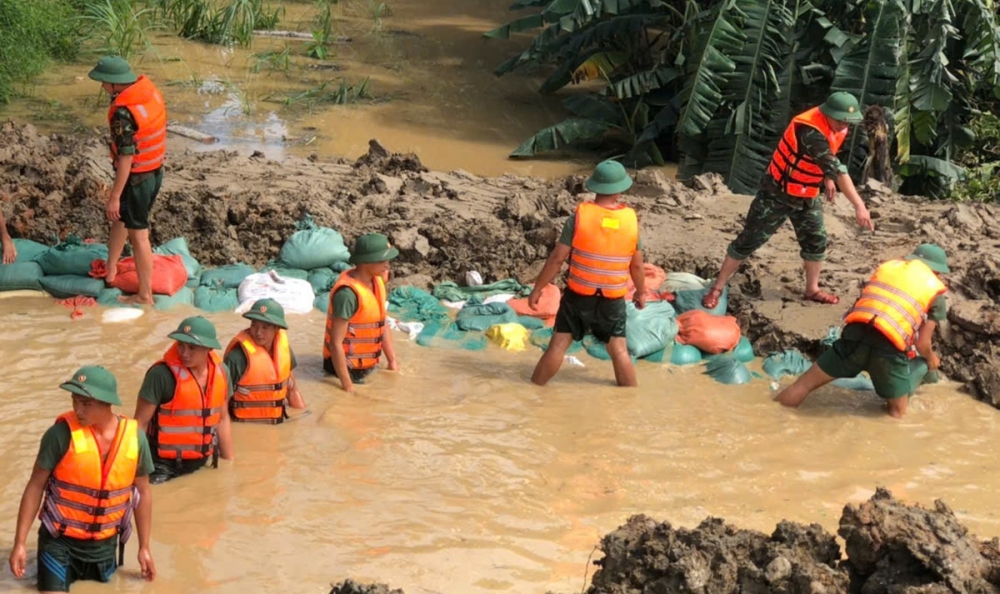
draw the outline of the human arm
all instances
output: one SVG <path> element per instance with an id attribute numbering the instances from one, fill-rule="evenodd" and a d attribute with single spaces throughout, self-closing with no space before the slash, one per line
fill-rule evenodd
<path id="1" fill-rule="evenodd" d="M 857 224 L 864 229 L 874 231 L 875 228 L 868 210 L 857 191 L 849 175 L 847 172 L 838 174 L 835 181 L 838 187 L 851 203 L 854 206 Z"/>
<path id="2" fill-rule="evenodd" d="M 349 320 L 339 317 L 333 317 L 332 321 L 330 350 L 332 362 L 338 378 L 340 379 L 342 388 L 345 392 L 354 393 L 354 388 L 353 383 L 350 377 L 346 355 L 344 351 L 343 345 L 347 332 L 349 324 Z"/>
<path id="3" fill-rule="evenodd" d="M 223 460 L 232 461 L 235 459 L 232 437 L 232 424 L 229 412 L 228 400 L 232 397 L 234 384 L 224 364 L 220 369 L 225 377 L 227 388 L 227 396 L 226 401 L 222 408 L 220 421 L 218 427 L 218 439 L 219 455 Z"/>
<path id="4" fill-rule="evenodd" d="M 921 326 L 918 332 L 915 347 L 919 355 L 927 361 L 929 371 L 934 371 L 938 369 L 940 365 L 940 357 L 933 351 L 932 340 L 933 334 L 937 326 L 937 321 L 927 319 Z"/>
<path id="5" fill-rule="evenodd" d="M 635 287 L 635 292 L 633 297 L 633 301 L 638 309 L 644 309 L 646 299 L 645 292 L 645 274 L 643 253 L 641 249 L 637 249 L 633 256 L 629 266 L 629 272 Z"/>
<path id="6" fill-rule="evenodd" d="M 27 557 L 26 543 L 31 526 L 40 509 L 45 486 L 52 471 L 42 467 L 36 463 L 33 469 L 21 499 L 18 512 L 14 545 L 10 554 L 9 563 L 12 573 L 19 579 L 24 577 Z"/>
<path id="7" fill-rule="evenodd" d="M 386 325 L 383 330 L 382 342 L 381 346 L 383 351 L 386 356 L 387 365 L 387 369 L 391 371 L 397 371 L 399 368 L 398 361 L 395 354 L 391 328 L 390 330 Z"/>
<path id="8" fill-rule="evenodd" d="M 298 386 L 294 373 L 294 372 L 289 375 L 289 384 L 287 397 L 290 408 L 301 409 L 306 408 L 306 404 Z"/>
<path id="9" fill-rule="evenodd" d="M 143 577 L 148 581 L 154 581 L 156 572 L 154 563 L 150 548 L 150 543 L 152 523 L 152 508 L 153 504 L 152 493 L 148 476 L 136 476 L 134 483 L 139 495 L 138 505 L 135 512 L 135 521 L 137 537 L 139 541 L 138 561 Z"/>
<path id="10" fill-rule="evenodd" d="M 531 309 L 537 309 L 537 305 L 540 299 L 543 289 L 554 280 L 560 271 L 563 264 L 567 259 L 571 252 L 571 247 L 562 243 L 558 243 L 551 252 L 541 272 L 535 281 L 532 291 L 528 298 L 528 304 Z"/>
<path id="11" fill-rule="evenodd" d="M 17 250 L 7 230 L 5 220 L 1 211 L 0 214 L 0 249 L 2 249 L 2 264 L 10 264 L 15 262 L 17 255 Z"/>
<path id="12" fill-rule="evenodd" d="M 149 428 L 160 405 L 170 401 L 176 389 L 176 381 L 168 367 L 161 363 L 150 368 L 145 375 L 138 395 L 134 418 L 138 421 L 140 430 L 147 434 L 150 434 Z"/>
<path id="13" fill-rule="evenodd" d="M 112 187 L 109 191 L 107 206 L 107 215 L 109 220 L 114 221 L 120 220 L 120 200 L 131 172 L 132 161 L 137 150 L 134 138 L 137 127 L 133 117 L 127 108 L 118 108 L 113 115 L 110 123 L 112 139 L 117 157 L 114 162 L 115 176 Z"/>
<path id="14" fill-rule="evenodd" d="M 824 187 L 827 197 L 832 201 L 835 195 L 828 180 L 832 180 L 854 207 L 857 224 L 865 229 L 874 230 L 870 215 L 863 201 L 858 193 L 848 172 L 848 168 L 839 160 L 831 148 L 829 140 L 819 131 L 811 127 L 799 125 L 796 132 L 798 140 L 808 154 L 822 171 L 824 176 Z"/>

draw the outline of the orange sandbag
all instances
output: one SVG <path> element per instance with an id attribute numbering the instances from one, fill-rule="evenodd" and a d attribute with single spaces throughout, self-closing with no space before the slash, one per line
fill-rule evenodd
<path id="1" fill-rule="evenodd" d="M 695 346 L 705 353 L 717 354 L 729 351 L 736 347 L 741 337 L 741 330 L 735 316 L 716 316 L 702 310 L 697 309 L 683 313 L 676 318 L 678 326 L 678 334 L 675 340 L 681 344 Z"/>
<path id="2" fill-rule="evenodd" d="M 648 262 L 644 262 L 644 268 L 646 301 L 649 302 L 665 299 L 657 290 L 666 280 L 667 274 L 662 268 Z M 635 286 L 630 276 L 628 280 L 628 285 L 626 299 L 632 301 L 635 291 Z"/>
<path id="3" fill-rule="evenodd" d="M 153 254 L 152 290 L 153 294 L 172 296 L 185 286 L 188 278 L 188 272 L 180 255 L 165 255 Z M 139 288 L 138 275 L 133 257 L 120 259 L 117 268 L 117 276 L 110 286 L 120 289 L 124 293 L 137 293 Z M 100 260 L 94 263 L 93 267 L 96 272 L 98 268 L 98 262 L 106 266 L 105 262 Z"/>
<path id="4" fill-rule="evenodd" d="M 561 297 L 561 293 L 558 287 L 551 283 L 543 287 L 536 310 L 529 307 L 527 298 L 515 299 L 508 300 L 507 304 L 519 315 L 541 318 L 546 320 L 547 325 L 552 325 L 548 322 L 553 322 L 558 310 Z"/>

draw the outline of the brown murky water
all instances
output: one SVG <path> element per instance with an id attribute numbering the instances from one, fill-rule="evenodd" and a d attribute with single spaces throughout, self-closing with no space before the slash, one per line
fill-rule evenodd
<path id="1" fill-rule="evenodd" d="M 386 581 L 411 593 L 578 592 L 589 554 L 601 536 L 640 511 L 690 527 L 711 513 L 743 526 L 769 531 L 783 518 L 835 528 L 843 503 L 867 498 L 877 485 L 887 485 L 901 498 L 926 504 L 943 497 L 976 534 L 1000 536 L 995 500 L 1000 478 L 995 471 L 996 411 L 943 384 L 923 391 L 902 423 L 883 416 L 876 397 L 832 388 L 822 391 L 796 415 L 772 403 L 764 379 L 741 387 L 720 386 L 692 369 L 639 363 L 640 388 L 631 391 L 612 388 L 610 364 L 585 357 L 586 369 L 566 367 L 546 390 L 526 382 L 539 351 L 509 353 L 493 347 L 479 353 L 419 348 L 397 333 L 402 369 L 398 374 L 383 372 L 351 398 L 322 378 L 318 353 L 322 330 L 322 315 L 290 316 L 292 342 L 300 362 L 299 376 L 312 414 L 280 427 L 236 426 L 236 462 L 155 487 L 153 550 L 160 577 L 149 586 L 136 578 L 135 543 L 130 543 L 126 565 L 110 586 L 78 583 L 73 592 L 235 593 L 260 592 L 326 593 L 330 583 L 347 577 Z M 0 408 L 7 429 L 1 436 L 0 551 L 10 551 L 17 505 L 42 433 L 71 402 L 57 384 L 81 364 L 102 363 L 118 374 L 125 412 L 131 413 L 143 373 L 169 345 L 164 337 L 188 311 L 152 312 L 133 322 L 106 325 L 95 308 L 77 322 L 49 299 L 0 298 L 5 333 L 0 355 L 8 387 Z M 213 315 L 224 341 L 244 325 L 235 314 Z M 31 591 L 33 581 L 18 582 L 5 570 L 0 573 L 0 591 Z"/>
<path id="2" fill-rule="evenodd" d="M 228 48 L 183 40 L 167 33 L 151 34 L 152 49 L 133 61 L 135 70 L 149 74 L 165 93 L 171 119 L 218 137 L 218 146 L 263 151 L 275 159 L 287 154 L 357 157 L 365 152 L 370 138 L 377 138 L 393 151 L 417 153 L 427 167 L 440 170 L 462 169 L 481 175 L 521 174 L 548 177 L 584 172 L 593 159 L 512 161 L 506 155 L 541 128 L 557 123 L 565 114 L 559 97 L 544 97 L 535 92 L 542 78 L 517 72 L 497 79 L 491 70 L 523 47 L 524 41 L 483 40 L 482 33 L 518 15 L 507 11 L 507 1 L 387 0 L 391 12 L 377 29 L 367 0 L 346 0 L 334 6 L 334 32 L 353 41 L 329 46 L 330 57 L 323 63 L 305 56 L 305 41 L 257 37 L 252 48 Z M 85 76 L 93 62 L 88 57 L 78 64 L 55 67 L 34 82 L 34 97 L 0 108 L 0 116 L 32 122 L 46 130 L 105 126 L 106 98 L 98 99 L 98 85 Z M 309 108 L 305 103 L 285 106 L 282 99 L 329 82 L 334 89 L 342 79 L 355 85 L 368 78 L 375 103 Z M 286 14 L 279 28 L 310 32 L 316 12 L 314 3 L 285 2 Z M 254 54 L 291 49 L 289 70 L 253 72 Z"/>

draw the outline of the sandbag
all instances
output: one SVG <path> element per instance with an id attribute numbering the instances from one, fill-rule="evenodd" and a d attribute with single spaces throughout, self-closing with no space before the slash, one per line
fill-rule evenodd
<path id="1" fill-rule="evenodd" d="M 330 291 L 335 283 L 339 275 L 329 268 L 320 268 L 308 272 L 307 280 L 312 287 L 315 294 L 319 294 Z"/>
<path id="2" fill-rule="evenodd" d="M 52 276 L 44 276 L 39 279 L 41 288 L 57 299 L 64 299 L 79 295 L 95 297 L 106 287 L 102 280 L 92 278 L 88 276 L 68 275 L 54 275 Z"/>
<path id="3" fill-rule="evenodd" d="M 339 275 L 340 273 L 353 268 L 353 265 L 346 261 L 342 262 L 337 262 L 331 265 L 329 268 Z"/>
<path id="4" fill-rule="evenodd" d="M 154 308 L 158 310 L 168 310 L 185 305 L 189 306 L 193 304 L 194 292 L 190 287 L 183 287 L 172 295 L 154 295 Z"/>
<path id="5" fill-rule="evenodd" d="M 870 378 L 863 373 L 862 373 L 854 377 L 846 378 L 838 378 L 832 381 L 832 385 L 845 389 L 848 389 L 858 391 L 874 391 L 874 386 Z"/>
<path id="6" fill-rule="evenodd" d="M 330 291 L 328 291 L 323 293 L 317 294 L 314 300 L 313 304 L 314 308 L 322 312 L 323 314 L 327 314 L 329 310 L 330 300 Z"/>
<path id="7" fill-rule="evenodd" d="M 709 375 L 718 382 L 729 385 L 738 385 L 748 383 L 751 379 L 751 375 L 745 364 L 739 361 L 732 356 L 727 354 L 714 357 L 707 362 L 705 373 Z"/>
<path id="8" fill-rule="evenodd" d="M 546 327 L 546 323 L 542 319 L 523 315 L 519 315 L 517 318 L 517 323 L 529 330 L 534 330 Z"/>
<path id="9" fill-rule="evenodd" d="M 487 284 L 461 287 L 451 281 L 445 281 L 434 287 L 432 293 L 437 299 L 454 302 L 464 301 L 476 295 L 482 299 L 499 294 L 513 294 L 517 296 L 526 296 L 531 293 L 532 287 L 528 285 L 523 285 L 515 279 L 506 279 Z"/>
<path id="10" fill-rule="evenodd" d="M 38 258 L 47 252 L 50 248 L 49 246 L 27 239 L 16 238 L 12 239 L 17 255 L 14 263 L 19 264 L 31 262 L 36 262 Z"/>
<path id="11" fill-rule="evenodd" d="M 662 350 L 673 341 L 679 331 L 674 317 L 675 311 L 671 304 L 665 301 L 648 302 L 645 307 L 640 310 L 631 302 L 627 303 L 626 339 L 629 353 L 634 357 L 642 358 Z"/>
<path id="12" fill-rule="evenodd" d="M 708 281 L 694 274 L 683 272 L 672 272 L 667 274 L 664 281 L 658 289 L 662 292 L 676 293 L 680 291 L 701 290 L 707 286 Z"/>
<path id="13" fill-rule="evenodd" d="M 518 315 L 534 317 L 553 321 L 558 311 L 561 297 L 561 293 L 558 287 L 550 283 L 543 287 L 536 310 L 529 307 L 527 298 L 516 298 L 506 302 Z"/>
<path id="14" fill-rule="evenodd" d="M 453 322 L 447 319 L 434 319 L 427 322 L 424 328 L 417 336 L 416 343 L 421 346 L 438 348 L 472 350 L 481 350 L 486 348 L 488 341 L 486 337 L 482 332 L 468 331 L 463 331 Z"/>
<path id="15" fill-rule="evenodd" d="M 516 323 L 511 323 L 507 324 L 501 324 L 493 326 L 487 330 L 486 337 L 499 346 L 509 351 L 523 351 L 526 347 L 526 343 L 529 337 L 529 331 L 523 326 Z"/>
<path id="16" fill-rule="evenodd" d="M 436 319 L 450 319 L 449 310 L 439 302 L 439 300 L 426 291 L 409 285 L 405 285 L 391 290 L 388 297 L 388 311 L 394 314 L 399 319 L 405 321 L 418 321 L 425 322 Z"/>
<path id="17" fill-rule="evenodd" d="M 662 298 L 660 294 L 659 287 L 665 280 L 667 276 L 666 272 L 660 267 L 648 262 L 644 262 L 645 290 L 645 294 L 647 302 L 657 301 Z M 635 292 L 635 286 L 630 274 L 627 281 L 627 290 L 626 299 L 630 301 L 633 299 Z"/>
<path id="18" fill-rule="evenodd" d="M 484 331 L 493 326 L 500 324 L 517 323 L 518 315 L 505 303 L 495 303 L 483 304 L 468 304 L 458 312 L 455 321 L 456 326 L 462 331 Z"/>
<path id="19" fill-rule="evenodd" d="M 541 329 L 536 330 L 531 333 L 529 340 L 531 344 L 544 350 L 548 348 L 549 343 L 554 333 L 554 328 L 550 327 L 546 327 Z M 581 341 L 573 341 L 565 353 L 570 354 L 580 351 L 583 347 Z"/>
<path id="20" fill-rule="evenodd" d="M 729 354 L 733 356 L 738 361 L 746 363 L 754 360 L 755 356 L 752 345 L 749 340 L 744 336 L 741 337 L 737 345 Z"/>
<path id="21" fill-rule="evenodd" d="M 228 311 L 234 311 L 239 305 L 237 289 L 220 286 L 200 286 L 194 289 L 193 306 L 204 311 L 214 313 Z"/>
<path id="22" fill-rule="evenodd" d="M 255 301 L 265 298 L 271 298 L 278 302 L 284 308 L 287 313 L 299 313 L 303 314 L 312 311 L 315 296 L 309 283 L 305 279 L 286 278 L 272 271 L 263 273 L 257 273 L 247 276 L 241 283 L 238 290 L 240 305 L 238 309 L 249 309 Z"/>
<path id="23" fill-rule="evenodd" d="M 201 272 L 199 284 L 203 286 L 219 287 L 230 289 L 237 289 L 242 281 L 248 276 L 256 271 L 248 264 L 238 263 L 210 269 L 206 269 Z"/>
<path id="24" fill-rule="evenodd" d="M 186 285 L 188 274 L 180 255 L 163 255 L 153 254 L 152 293 L 169 296 L 174 294 Z M 139 280 L 134 257 L 127 257 L 120 260 L 117 267 L 117 274 L 110 286 L 120 289 L 124 292 L 134 294 L 139 292 Z"/>
<path id="25" fill-rule="evenodd" d="M 606 348 L 606 344 L 599 341 L 591 333 L 584 336 L 582 341 L 583 347 L 590 356 L 600 360 L 610 361 L 611 357 Z"/>
<path id="26" fill-rule="evenodd" d="M 153 249 L 153 254 L 168 255 L 177 255 L 181 257 L 188 274 L 188 280 L 198 279 L 203 269 L 197 259 L 192 256 L 186 239 L 182 237 L 177 237 Z"/>
<path id="27" fill-rule="evenodd" d="M 736 347 L 741 337 L 740 327 L 735 317 L 729 316 L 718 316 L 710 314 L 702 310 L 692 310 L 681 314 L 677 318 L 678 329 L 677 342 L 698 347 L 702 351 L 711 354 L 718 354 L 731 350 Z"/>
<path id="28" fill-rule="evenodd" d="M 37 262 L 27 260 L 23 262 L 19 262 L 20 258 L 20 251 L 16 263 L 4 265 L 0 264 L 0 291 L 29 290 L 40 290 L 42 287 L 39 281 L 44 275 L 42 268 Z"/>
<path id="29" fill-rule="evenodd" d="M 349 259 L 350 254 L 341 234 L 332 229 L 318 226 L 313 222 L 310 216 L 306 215 L 304 219 L 297 224 L 298 229 L 282 246 L 279 253 L 279 259 L 281 263 L 290 268 L 306 270 L 312 270 L 320 268 L 327 268 L 337 263 L 345 262 Z"/>
<path id="30" fill-rule="evenodd" d="M 669 363 L 676 365 L 686 365 L 695 364 L 701 362 L 703 358 L 703 354 L 697 347 L 683 344 L 675 341 L 671 348 Z"/>
<path id="31" fill-rule="evenodd" d="M 787 375 L 792 376 L 797 376 L 802 374 L 810 368 L 811 364 L 797 349 L 790 349 L 779 353 L 773 353 L 767 356 L 763 362 L 763 369 L 766 374 L 772 378 L 777 380 Z"/>
<path id="32" fill-rule="evenodd" d="M 85 243 L 75 236 L 70 236 L 67 240 L 53 247 L 39 256 L 37 260 L 46 276 L 62 276 L 66 275 L 87 276 L 94 260 L 108 260 L 108 249 L 105 244 L 91 243 Z"/>
<path id="33" fill-rule="evenodd" d="M 308 281 L 309 270 L 286 267 L 279 263 L 270 263 L 259 271 L 261 273 L 267 273 L 273 271 L 277 273 L 284 278 Z"/>
<path id="34" fill-rule="evenodd" d="M 96 297 L 97 304 L 106 307 L 123 307 L 124 305 L 117 299 L 123 295 L 122 290 L 112 287 L 106 287 L 100 291 Z"/>
<path id="35" fill-rule="evenodd" d="M 678 291 L 674 293 L 675 297 L 673 303 L 676 310 L 679 314 L 695 310 L 701 310 L 717 316 L 722 316 L 726 314 L 728 305 L 728 287 L 724 287 L 715 308 L 711 309 L 706 309 L 702 304 L 702 298 L 711 290 L 711 286 L 702 289 Z"/>

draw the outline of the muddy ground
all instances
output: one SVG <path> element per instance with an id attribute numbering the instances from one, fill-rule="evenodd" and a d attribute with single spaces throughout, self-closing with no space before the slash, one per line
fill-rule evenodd
<path id="1" fill-rule="evenodd" d="M 468 270 L 479 270 L 487 281 L 515 277 L 527 283 L 537 274 L 564 221 L 583 196 L 582 177 L 552 181 L 512 176 L 485 179 L 460 171 L 445 173 L 426 170 L 415 155 L 392 154 L 376 142 L 359 161 L 290 158 L 281 162 L 233 152 L 194 152 L 187 141 L 171 137 L 164 185 L 154 212 L 152 235 L 154 245 L 180 235 L 188 238 L 193 254 L 207 266 L 245 261 L 259 266 L 278 255 L 279 248 L 305 214 L 343 233 L 349 244 L 361 233 L 381 230 L 403 251 L 392 270 L 397 283 L 424 284 L 445 279 L 461 280 Z M 906 254 L 920 242 L 933 241 L 946 248 L 951 259 L 949 323 L 943 325 L 938 342 L 944 372 L 982 399 L 1000 407 L 1000 210 L 992 205 L 939 202 L 897 195 L 873 184 L 861 190 L 878 228 L 874 233 L 859 230 L 854 224 L 853 210 L 843 196 L 825 207 L 830 246 L 822 284 L 842 297 L 837 307 L 808 303 L 801 298 L 802 276 L 797 244 L 787 225 L 742 268 L 731 284 L 730 308 L 760 354 L 794 346 L 815 356 L 830 327 L 836 324 L 878 262 Z M 12 235 L 53 243 L 71 233 L 102 241 L 107 237 L 101 181 L 110 184 L 111 171 L 106 149 L 99 139 L 39 135 L 32 126 L 7 122 L 0 127 L 0 198 Z M 628 198 L 640 214 L 646 259 L 668 270 L 713 275 L 724 254 L 725 245 L 737 234 L 751 198 L 730 193 L 717 177 L 699 178 L 689 187 L 644 170 Z"/>
<path id="2" fill-rule="evenodd" d="M 732 526 L 722 519 L 709 517 L 694 529 L 675 528 L 667 522 L 660 523 L 644 515 L 631 516 L 626 524 L 602 538 L 599 547 L 603 556 L 592 563 L 597 567 L 586 594 L 1000 594 L 1000 540 L 982 541 L 971 535 L 944 502 L 936 501 L 933 510 L 903 503 L 881 488 L 866 503 L 845 505 L 837 534 L 845 544 L 843 551 L 837 538 L 817 524 L 807 525 L 782 521 L 771 535 Z M 357 584 L 349 580 L 334 587 L 330 594 L 404 594 L 381 584 Z"/>

